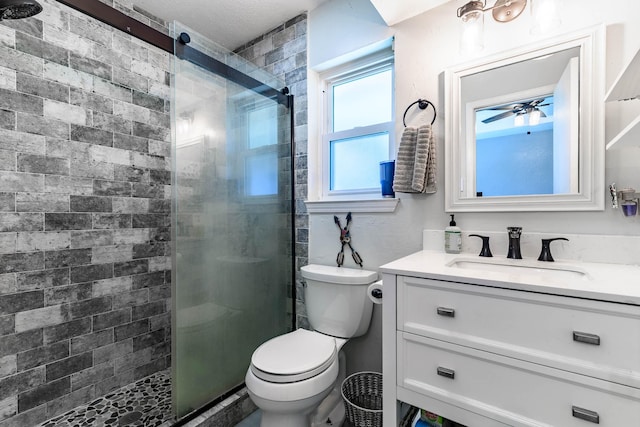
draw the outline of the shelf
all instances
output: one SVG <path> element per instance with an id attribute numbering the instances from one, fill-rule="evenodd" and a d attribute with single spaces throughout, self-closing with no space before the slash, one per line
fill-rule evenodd
<path id="1" fill-rule="evenodd" d="M 379 198 L 381 199 L 361 200 L 341 200 L 305 201 L 308 213 L 313 214 L 348 212 L 381 213 L 387 213 L 394 212 L 400 200 L 397 198 Z"/>
<path id="2" fill-rule="evenodd" d="M 611 88 L 605 97 L 605 102 L 622 100 L 635 98 L 640 96 L 640 48 L 632 59 L 622 71 L 616 79 Z"/>
<path id="3" fill-rule="evenodd" d="M 635 119 L 617 135 L 605 146 L 607 150 L 615 148 L 630 147 L 640 147 L 640 116 Z"/>
<path id="4" fill-rule="evenodd" d="M 640 99 L 640 48 L 635 55 L 618 76 L 605 97 L 605 102 L 635 99 Z M 630 147 L 640 147 L 640 116 L 638 116 L 606 145 L 607 150 L 615 148 Z"/>

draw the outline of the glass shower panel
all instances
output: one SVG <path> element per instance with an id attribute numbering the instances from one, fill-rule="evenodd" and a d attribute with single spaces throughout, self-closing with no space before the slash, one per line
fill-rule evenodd
<path id="1" fill-rule="evenodd" d="M 181 59 L 175 58 L 172 103 L 174 126 L 172 226 L 173 233 L 173 396 L 175 413 L 179 419 L 243 383 L 252 352 L 263 342 L 290 329 L 292 276 L 291 155 L 290 112 L 285 106 Z M 176 27 L 176 33 L 187 31 L 199 50 L 258 78 L 263 79 L 265 74 L 189 30 Z M 267 83 L 276 89 L 285 86 L 271 77 Z"/>

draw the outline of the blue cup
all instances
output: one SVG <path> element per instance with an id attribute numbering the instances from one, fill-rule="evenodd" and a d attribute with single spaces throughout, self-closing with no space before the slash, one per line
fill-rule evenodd
<path id="1" fill-rule="evenodd" d="M 395 160 L 391 160 L 387 161 L 380 162 L 380 177 L 382 196 L 391 198 L 395 197 L 395 193 L 393 189 L 393 180 L 395 169 Z"/>

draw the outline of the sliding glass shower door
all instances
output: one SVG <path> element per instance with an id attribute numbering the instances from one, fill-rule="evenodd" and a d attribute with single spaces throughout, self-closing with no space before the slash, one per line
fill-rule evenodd
<path id="1" fill-rule="evenodd" d="M 174 126 L 172 199 L 173 265 L 172 289 L 173 300 L 172 321 L 174 409 L 178 419 L 243 383 L 253 349 L 266 340 L 289 330 L 291 323 L 292 258 L 291 146 L 290 109 L 276 98 L 266 96 L 186 60 L 175 57 L 174 62 L 172 109 Z M 285 87 L 282 83 L 196 34 L 176 24 L 175 33 L 188 32 L 191 38 L 190 47 L 274 88 Z"/>

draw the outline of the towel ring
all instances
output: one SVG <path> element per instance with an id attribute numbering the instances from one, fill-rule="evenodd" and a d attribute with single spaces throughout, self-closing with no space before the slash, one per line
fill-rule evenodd
<path id="1" fill-rule="evenodd" d="M 429 101 L 425 99 L 418 99 L 418 100 L 410 104 L 405 111 L 403 117 L 403 124 L 405 128 L 406 126 L 406 121 L 405 123 L 406 115 L 409 110 L 413 105 L 418 104 L 419 109 L 424 110 L 425 110 L 430 104 L 433 109 L 434 113 L 433 119 L 431 123 L 431 125 L 433 125 L 436 119 L 437 113 L 434 105 Z"/>

